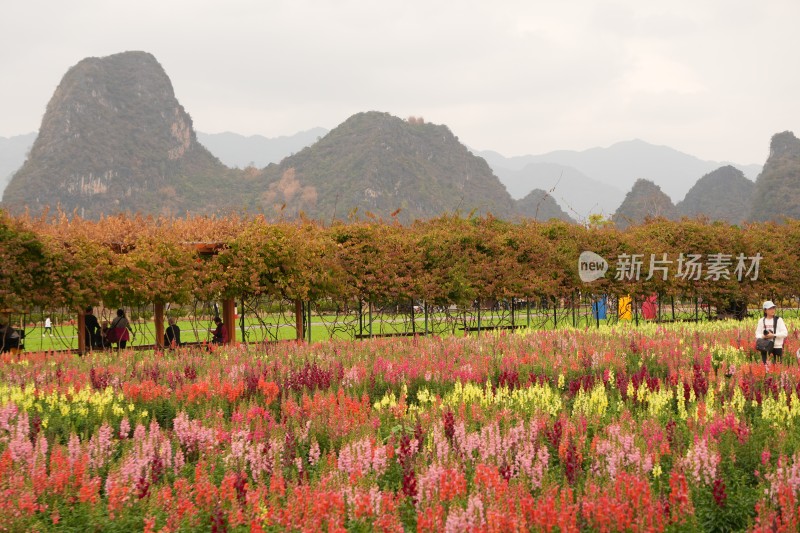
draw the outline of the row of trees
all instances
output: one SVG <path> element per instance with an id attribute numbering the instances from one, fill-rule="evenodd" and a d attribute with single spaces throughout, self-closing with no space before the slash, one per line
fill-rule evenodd
<path id="1" fill-rule="evenodd" d="M 559 222 L 507 222 L 496 219 L 447 216 L 406 225 L 369 220 L 323 226 L 309 221 L 269 223 L 262 219 L 192 217 L 177 219 L 111 217 L 93 221 L 63 216 L 47 218 L 14 217 L 0 211 L 0 294 L 0 310 L 7 312 L 29 309 L 35 306 L 64 306 L 76 309 L 102 301 L 108 306 L 192 301 L 257 295 L 291 300 L 352 299 L 374 300 L 419 299 L 442 303 L 464 303 L 479 298 L 565 297 L 579 291 L 601 294 L 653 294 L 700 297 L 719 305 L 800 293 L 800 221 L 756 224 L 741 227 L 695 220 L 678 222 L 657 220 L 622 231 L 600 224 L 585 227 Z M 591 251 L 607 259 L 609 270 L 604 277 L 590 283 L 580 281 L 578 259 L 582 251 Z M 746 262 L 749 272 L 736 272 L 737 258 Z M 690 272 L 691 259 L 705 265 Z M 716 270 L 707 262 L 716 257 Z"/>

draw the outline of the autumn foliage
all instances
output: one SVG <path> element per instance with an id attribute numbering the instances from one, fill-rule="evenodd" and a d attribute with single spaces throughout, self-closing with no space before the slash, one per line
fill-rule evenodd
<path id="1" fill-rule="evenodd" d="M 477 218 L 446 216 L 409 225 L 372 220 L 324 225 L 306 220 L 272 223 L 262 219 L 191 217 L 182 219 L 109 217 L 94 221 L 65 217 L 14 217 L 0 211 L 0 277 L 6 281 L 0 288 L 0 309 L 24 309 L 36 305 L 62 305 L 75 308 L 102 301 L 110 305 L 184 301 L 250 295 L 306 300 L 326 299 L 422 299 L 445 303 L 464 303 L 479 298 L 563 297 L 588 287 L 579 280 L 577 258 L 586 249 L 612 260 L 622 254 L 677 258 L 680 254 L 762 255 L 758 279 L 682 279 L 674 276 L 622 281 L 608 275 L 590 285 L 594 293 L 699 296 L 712 301 L 752 301 L 759 298 L 796 294 L 800 281 L 800 221 L 754 224 L 742 227 L 694 220 L 675 221 L 657 220 L 622 231 L 602 225 L 586 227 L 559 222 L 503 221 L 491 217 Z M 200 253 L 207 248 L 198 245 L 211 245 L 215 253 Z"/>

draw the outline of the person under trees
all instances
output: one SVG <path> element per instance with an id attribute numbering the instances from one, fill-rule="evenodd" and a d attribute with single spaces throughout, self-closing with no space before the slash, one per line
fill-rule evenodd
<path id="1" fill-rule="evenodd" d="M 6 353 L 19 349 L 21 340 L 21 335 L 9 324 L 0 323 L 0 353 Z"/>
<path id="2" fill-rule="evenodd" d="M 130 340 L 130 336 L 133 332 L 129 322 L 126 317 L 123 309 L 118 309 L 116 318 L 112 322 L 107 335 L 109 341 L 113 343 L 116 342 L 118 349 L 125 349 L 128 341 Z"/>
<path id="3" fill-rule="evenodd" d="M 93 313 L 93 308 L 89 305 L 85 310 L 85 319 L 84 317 L 85 325 L 85 337 L 90 347 L 98 349 L 103 348 L 104 345 L 102 333 L 98 319 Z"/>
<path id="4" fill-rule="evenodd" d="M 164 333 L 164 346 L 171 349 L 174 349 L 181 346 L 180 328 L 178 326 L 174 317 L 170 317 L 168 320 L 168 324 L 169 324 Z"/>
<path id="5" fill-rule="evenodd" d="M 217 315 L 214 319 L 217 328 L 213 330 L 212 344 L 226 344 L 229 338 L 227 329 L 221 318 Z"/>

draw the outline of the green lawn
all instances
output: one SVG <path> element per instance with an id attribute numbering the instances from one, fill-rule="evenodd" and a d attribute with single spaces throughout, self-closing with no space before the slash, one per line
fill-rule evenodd
<path id="1" fill-rule="evenodd" d="M 328 314 L 318 315 L 314 313 L 312 317 L 311 330 L 312 342 L 326 340 L 332 337 L 339 339 L 349 339 L 370 334 L 369 315 L 364 313 L 361 324 L 357 315 L 353 314 L 348 316 Z M 296 333 L 293 314 L 273 314 L 261 314 L 260 320 L 252 316 L 246 318 L 245 324 L 246 340 L 250 343 L 296 339 Z M 52 334 L 44 335 L 42 325 L 26 328 L 25 349 L 31 351 L 77 349 L 78 343 L 76 328 L 69 324 L 53 326 Z M 378 314 L 374 313 L 371 333 L 375 335 L 412 332 L 412 323 L 409 315 Z M 200 342 L 210 340 L 214 325 L 211 320 L 179 320 L 182 342 Z M 442 335 L 454 333 L 463 336 L 463 317 L 451 315 L 448 319 L 443 313 L 432 313 L 428 315 L 427 331 Z M 552 310 L 531 310 L 530 315 L 523 309 L 516 312 L 515 325 L 536 328 L 553 328 Z M 134 321 L 135 334 L 129 345 L 134 346 L 153 345 L 155 340 L 153 321 Z M 481 329 L 510 324 L 509 312 L 503 314 L 481 311 Z M 592 327 L 597 322 L 584 312 L 575 316 L 579 327 Z M 572 317 L 568 309 L 559 309 L 559 327 L 572 325 Z M 419 334 L 426 330 L 425 317 L 419 312 L 414 318 L 414 331 Z M 472 335 L 477 334 L 477 313 L 473 311 L 467 316 L 467 325 Z M 238 319 L 234 325 L 237 340 L 242 341 L 241 325 Z M 795 309 L 784 309 L 782 316 L 789 318 L 798 314 Z M 662 310 L 662 319 L 671 318 L 668 308 Z M 681 309 L 680 316 L 691 318 L 695 315 Z M 757 310 L 752 310 L 752 315 L 757 317 Z M 705 315 L 701 312 L 701 321 Z"/>
<path id="2" fill-rule="evenodd" d="M 313 315 L 311 323 L 312 341 L 322 341 L 333 337 L 343 339 L 353 338 L 360 334 L 367 337 L 370 333 L 368 316 L 363 316 L 363 324 L 359 326 L 358 317 L 353 315 L 343 319 L 334 315 Z M 293 315 L 283 315 L 272 314 L 264 316 L 259 320 L 250 317 L 244 322 L 248 342 L 255 342 L 296 339 L 296 332 Z M 78 349 L 77 329 L 74 325 L 53 325 L 52 334 L 45 334 L 42 325 L 26 328 L 25 349 L 31 351 Z M 372 329 L 372 335 L 388 334 L 411 331 L 411 321 L 409 315 L 383 316 L 374 315 Z M 178 325 L 181 329 L 181 341 L 186 342 L 210 341 L 214 323 L 206 320 L 199 321 L 179 320 Z M 155 324 L 151 321 L 137 321 L 133 323 L 134 334 L 129 346 L 150 345 L 155 344 Z M 444 314 L 431 314 L 429 318 L 428 327 L 430 331 L 434 329 L 434 324 L 438 324 L 436 331 L 443 334 L 452 329 L 452 324 L 444 326 Z M 482 328 L 497 324 L 502 321 L 499 317 L 483 314 L 481 321 Z M 425 329 L 425 317 L 417 314 L 414 321 L 414 330 L 421 334 Z M 237 319 L 235 326 L 237 340 L 242 340 L 241 325 Z M 517 317 L 517 324 L 525 324 L 525 316 Z M 477 326 L 474 315 L 469 325 L 473 328 Z M 459 327 L 462 322 L 458 321 L 454 326 Z"/>
<path id="3" fill-rule="evenodd" d="M 26 330 L 25 347 L 26 351 L 77 349 L 78 345 L 77 329 L 74 325 L 54 326 L 51 335 L 45 335 L 42 326 Z M 281 327 L 271 326 L 263 326 L 255 320 L 247 320 L 246 325 L 246 330 L 248 334 L 248 341 L 253 342 L 264 340 L 269 330 L 270 340 L 275 336 L 279 339 L 286 339 L 295 338 L 295 329 L 285 324 Z M 181 342 L 196 342 L 209 341 L 211 337 L 211 331 L 216 327 L 212 321 L 194 321 L 182 320 L 177 322 L 181 330 Z M 151 321 L 143 322 L 133 322 L 134 336 L 128 344 L 132 346 L 155 344 L 155 324 Z M 312 327 L 312 334 L 325 338 L 325 331 L 323 327 L 316 333 Z M 241 340 L 241 331 L 237 320 L 236 329 L 237 339 Z"/>

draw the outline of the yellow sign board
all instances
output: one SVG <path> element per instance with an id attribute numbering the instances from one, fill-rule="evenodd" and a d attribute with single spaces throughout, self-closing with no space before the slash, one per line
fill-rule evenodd
<path id="1" fill-rule="evenodd" d="M 620 296 L 618 302 L 618 315 L 620 320 L 632 320 L 632 298 L 628 295 L 626 296 Z"/>

